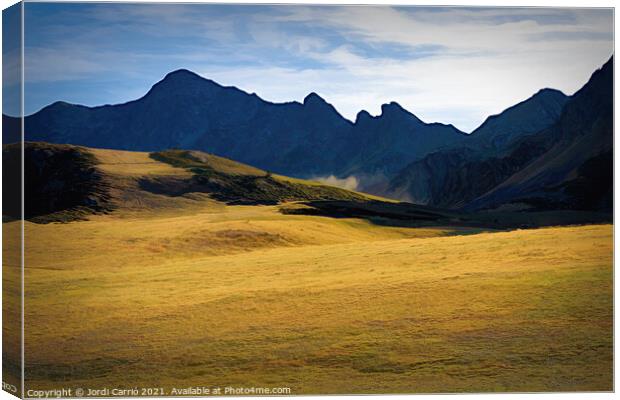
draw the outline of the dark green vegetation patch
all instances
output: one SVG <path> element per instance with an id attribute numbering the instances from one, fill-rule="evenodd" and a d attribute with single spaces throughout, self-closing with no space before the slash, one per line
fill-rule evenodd
<path id="1" fill-rule="evenodd" d="M 215 169 L 208 160 L 224 160 L 204 153 L 179 150 L 169 150 L 167 151 L 151 153 L 151 158 L 192 172 L 193 176 L 189 178 L 167 177 L 145 178 L 140 181 L 141 188 L 152 193 L 176 196 L 199 192 L 208 193 L 213 199 L 235 205 L 273 205 L 281 202 L 323 200 L 356 200 L 361 201 L 368 200 L 365 196 L 339 188 L 322 185 L 298 183 L 275 177 L 268 172 L 257 170 L 247 167 L 248 172 L 242 171 L 245 166 L 239 164 L 239 173 Z"/>
<path id="2" fill-rule="evenodd" d="M 104 176 L 96 167 L 97 159 L 85 149 L 76 146 L 26 142 L 23 149 L 24 161 L 24 218 L 36 223 L 65 222 L 82 219 L 88 214 L 109 212 L 113 208 L 110 202 L 109 185 Z M 20 143 L 3 146 L 3 157 L 4 169 L 3 184 L 5 205 L 3 211 L 4 216 L 17 219 L 21 218 L 21 178 L 20 169 L 22 149 Z"/>

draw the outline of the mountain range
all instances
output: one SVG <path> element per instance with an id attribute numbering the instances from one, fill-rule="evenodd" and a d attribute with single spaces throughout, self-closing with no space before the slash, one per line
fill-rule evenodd
<path id="1" fill-rule="evenodd" d="M 25 118 L 25 140 L 124 150 L 159 151 L 174 148 L 198 150 L 229 158 L 272 172 L 303 178 L 355 178 L 358 190 L 422 204 L 451 208 L 482 209 L 506 206 L 528 208 L 564 208 L 609 209 L 613 114 L 613 57 L 579 91 L 570 97 L 556 90 L 544 88 L 528 99 L 488 119 L 469 135 L 450 125 L 424 122 L 395 102 L 383 105 L 377 117 L 362 110 L 352 123 L 316 93 L 309 94 L 302 102 L 272 103 L 233 87 L 226 87 L 187 70 L 180 70 L 169 73 L 140 99 L 122 104 L 93 107 L 56 102 Z M 3 115 L 4 143 L 16 141 L 19 136 L 19 120 Z M 588 188 L 588 198 L 579 193 Z"/>
<path id="2" fill-rule="evenodd" d="M 382 173 L 390 176 L 414 159 L 430 152 L 462 143 L 466 135 L 450 125 L 424 123 L 396 103 L 384 104 L 381 116 L 373 117 L 362 111 L 353 123 L 342 117 L 335 108 L 314 92 L 309 94 L 302 102 L 272 103 L 233 87 L 225 87 L 186 70 L 179 70 L 169 74 L 140 99 L 123 104 L 92 107 L 57 102 L 26 118 L 25 127 L 27 140 L 77 144 L 88 146 L 128 150 L 156 151 L 172 148 L 197 149 L 220 155 L 275 172 L 302 177 L 329 175 L 371 174 Z"/>
<path id="3" fill-rule="evenodd" d="M 545 106 L 555 104 L 553 108 L 536 107 L 539 122 L 545 120 L 548 125 L 545 129 L 528 129 L 531 100 L 516 106 L 495 117 L 489 118 L 472 136 L 474 146 L 470 146 L 432 153 L 408 165 L 391 180 L 386 193 L 412 202 L 449 208 L 482 209 L 504 208 L 533 210 L 576 209 L 611 211 L 613 200 L 613 57 L 599 70 L 595 72 L 585 86 L 568 99 L 559 93 L 547 91 L 545 95 L 556 102 L 544 101 Z M 520 126 L 518 120 L 525 121 L 519 130 L 509 129 Z M 490 123 L 496 126 L 489 130 Z"/>

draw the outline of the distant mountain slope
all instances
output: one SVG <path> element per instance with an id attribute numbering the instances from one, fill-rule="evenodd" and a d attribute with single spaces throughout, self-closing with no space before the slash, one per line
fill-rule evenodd
<path id="1" fill-rule="evenodd" d="M 225 87 L 186 70 L 179 70 L 169 74 L 140 99 L 123 104 L 97 107 L 88 107 L 57 102 L 26 118 L 25 127 L 27 140 L 83 145 L 92 147 L 147 151 L 155 151 L 173 148 L 201 150 L 244 162 L 266 170 L 298 177 L 311 177 L 329 175 L 343 176 L 365 172 L 385 171 L 389 174 L 403 167 L 409 162 L 432 151 L 458 144 L 464 135 L 455 128 L 437 124 L 425 124 L 416 117 L 394 104 L 384 106 L 382 115 L 377 117 L 359 118 L 355 124 L 345 119 L 328 103 L 315 93 L 308 95 L 302 103 L 294 102 L 278 104 L 268 102 L 233 87 Z"/>
<path id="2" fill-rule="evenodd" d="M 494 152 L 501 151 L 509 143 L 517 137 L 537 132 L 555 123 L 560 115 L 569 97 L 557 90 L 551 89 L 542 89 L 530 98 L 511 107 L 499 114 L 488 117 L 483 124 L 470 134 L 476 145 L 481 144 Z"/>
<path id="3" fill-rule="evenodd" d="M 549 150 L 501 183 L 469 204 L 468 209 L 495 208 L 507 204 L 517 204 L 536 209 L 567 209 L 611 211 L 613 207 L 613 56 L 601 69 L 596 71 L 585 86 L 575 94 L 565 107 L 558 122 L 539 135 L 546 138 L 552 144 Z M 512 153 L 505 157 L 506 161 L 518 157 Z M 520 146 L 530 146 L 527 142 Z"/>
<path id="4" fill-rule="evenodd" d="M 396 103 L 392 102 L 381 107 L 381 115 L 374 117 L 365 111 L 360 112 L 357 116 L 354 127 L 355 137 L 343 158 L 348 160 L 347 168 L 339 172 L 344 176 L 356 176 L 359 181 L 359 189 L 373 193 L 380 191 L 381 185 L 385 185 L 391 177 L 407 164 L 414 160 L 420 159 L 431 152 L 461 146 L 467 141 L 467 135 L 452 126 L 438 123 L 426 124 Z"/>
<path id="5" fill-rule="evenodd" d="M 494 208 L 511 204 L 513 208 L 537 209 L 556 209 L 561 208 L 595 210 L 610 210 L 611 179 L 613 100 L 613 57 L 599 71 L 595 72 L 587 84 L 565 103 L 557 92 L 540 92 L 529 100 L 489 120 L 472 134 L 474 146 L 433 153 L 403 169 L 390 183 L 388 194 L 419 203 L 445 207 L 474 209 Z M 530 125 L 511 130 L 497 129 L 503 125 L 515 127 L 521 119 L 517 117 L 533 113 L 539 117 L 525 122 Z M 533 132 L 532 120 L 537 120 L 545 128 Z M 561 108 L 555 123 L 545 126 Z M 540 106 L 541 94 L 545 97 L 544 107 Z"/>
<path id="6" fill-rule="evenodd" d="M 26 118 L 26 136 L 30 140 L 77 144 L 93 147 L 147 151 L 155 151 L 173 148 L 204 150 L 279 172 L 298 172 L 308 170 L 309 174 L 322 173 L 324 169 L 331 169 L 334 159 L 334 149 L 341 148 L 347 139 L 352 124 L 341 117 L 335 110 L 316 95 L 309 95 L 303 104 L 297 103 L 273 104 L 232 87 L 224 87 L 184 69 L 169 74 L 140 99 L 124 104 L 89 108 L 65 103 L 56 103 Z"/>
<path id="7" fill-rule="evenodd" d="M 442 151 L 428 153 L 424 158 L 414 161 L 397 173 L 383 192 L 393 197 L 404 199 L 417 203 L 446 207 L 456 207 L 461 206 L 496 185 L 502 176 L 520 167 L 519 165 L 497 167 L 492 165 L 495 157 L 510 148 L 511 143 L 518 139 L 546 128 L 556 122 L 568 97 L 556 90 L 545 89 L 538 92 L 528 99 L 505 110 L 501 113 L 490 117 L 463 141 L 462 146 Z M 477 163 L 480 169 L 464 168 L 467 164 Z M 532 149 L 531 154 L 535 154 L 535 149 Z"/>
<path id="8" fill-rule="evenodd" d="M 438 123 L 426 124 L 396 103 L 392 102 L 381 106 L 381 115 L 374 117 L 364 111 L 360 112 L 357 117 L 355 123 L 356 140 L 353 144 L 356 152 L 350 166 L 353 171 L 374 172 L 378 170 L 391 174 L 413 159 L 421 157 L 434 150 L 458 145 L 464 142 L 467 136 L 453 126 Z"/>

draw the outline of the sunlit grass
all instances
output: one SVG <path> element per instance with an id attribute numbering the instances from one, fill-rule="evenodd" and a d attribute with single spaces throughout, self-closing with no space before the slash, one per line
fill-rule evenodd
<path id="1" fill-rule="evenodd" d="M 26 223 L 27 253 L 26 284 L 26 383 L 29 388 L 128 386 L 288 386 L 295 393 L 333 393 L 612 390 L 612 227 L 608 225 L 554 228 L 457 236 L 452 229 L 383 228 L 362 220 L 282 215 L 274 207 L 240 206 L 213 212 L 155 218 L 98 216 L 86 222 L 40 225 Z"/>
<path id="2" fill-rule="evenodd" d="M 478 228 L 382 226 L 363 219 L 282 214 L 279 209 L 302 207 L 299 203 L 274 206 L 227 206 L 204 193 L 170 196 L 142 191 L 137 183 L 146 176 L 188 178 L 187 157 L 176 161 L 181 167 L 154 160 L 149 154 L 93 149 L 99 167 L 113 182 L 114 212 L 67 224 L 25 224 L 26 256 L 25 344 L 27 389 L 134 387 L 182 387 L 193 386 L 290 387 L 293 394 L 612 390 L 612 225 L 598 225 L 492 232 Z M 18 222 L 5 223 L 3 286 L 5 380 L 19 376 L 19 291 Z M 199 154 L 202 167 L 235 176 L 267 173 L 232 161 Z M 315 192 L 320 185 L 270 174 L 270 179 L 283 180 Z"/>

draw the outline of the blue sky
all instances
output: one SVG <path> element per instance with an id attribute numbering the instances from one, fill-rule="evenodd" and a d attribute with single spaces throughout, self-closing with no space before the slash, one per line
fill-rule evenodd
<path id="1" fill-rule="evenodd" d="M 270 101 L 300 101 L 311 91 L 316 91 L 350 120 L 362 109 L 379 115 L 381 104 L 395 100 L 425 121 L 451 123 L 466 131 L 471 131 L 487 117 L 525 99 L 543 87 L 554 87 L 570 95 L 585 83 L 592 72 L 606 61 L 613 53 L 613 14 L 611 9 L 495 8 L 438 8 L 370 6 L 253 6 L 185 4 L 124 4 L 26 3 L 25 17 L 26 113 L 31 113 L 57 100 L 88 105 L 113 104 L 138 98 L 167 73 L 184 67 L 222 84 L 236 86 Z"/>

